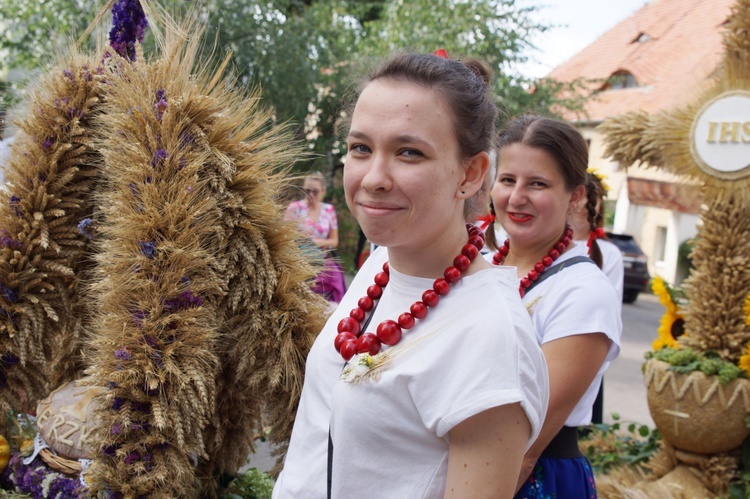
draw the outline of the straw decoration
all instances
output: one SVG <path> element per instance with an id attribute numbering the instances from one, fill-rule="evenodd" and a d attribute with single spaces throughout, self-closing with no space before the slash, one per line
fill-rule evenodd
<path id="1" fill-rule="evenodd" d="M 689 299 L 689 304 L 685 312 L 685 329 L 687 334 L 680 338 L 680 342 L 698 351 L 716 350 L 724 360 L 736 363 L 744 352 L 744 346 L 750 342 L 750 328 L 746 323 L 746 315 L 743 307 L 750 285 L 750 210 L 744 202 L 735 201 L 715 201 L 702 209 L 701 218 L 704 224 L 699 225 L 692 256 L 695 268 L 683 284 Z"/>
<path id="2" fill-rule="evenodd" d="M 90 305 L 80 292 L 81 282 L 89 272 L 91 265 L 87 258 L 90 251 L 89 238 L 78 226 L 91 214 L 91 194 L 97 181 L 99 154 L 91 146 L 90 122 L 99 112 L 104 69 L 100 59 L 76 55 L 45 75 L 38 87 L 32 91 L 23 106 L 29 112 L 14 119 L 18 130 L 6 170 L 6 189 L 0 191 L 0 385 L 0 411 L 33 411 L 37 403 L 50 389 L 74 378 L 81 367 L 80 347 Z"/>
<path id="3" fill-rule="evenodd" d="M 0 194 L 0 224 L 0 383 L 13 389 L 0 391 L 2 409 L 27 410 L 65 380 L 86 376 L 84 383 L 106 388 L 91 437 L 98 454 L 86 477 L 92 493 L 116 497 L 216 497 L 220 491 L 219 476 L 236 474 L 251 452 L 254 433 L 266 425 L 272 425 L 271 439 L 283 455 L 301 390 L 306 356 L 324 321 L 327 302 L 309 289 L 316 271 L 296 244 L 302 237 L 292 222 L 285 222 L 278 195 L 290 180 L 287 167 L 305 154 L 287 126 L 273 124 L 273 111 L 260 107 L 258 90 L 242 91 L 226 73 L 227 57 L 212 71 L 197 59 L 202 32 L 194 16 L 179 26 L 151 4 L 146 11 L 165 27 L 157 53 L 147 58 L 140 45 L 113 29 L 122 44 L 89 57 L 74 52 L 49 74 L 26 105 L 30 115 L 21 120 L 8 175 L 8 194 Z M 113 9 L 121 13 L 136 8 L 136 0 L 116 0 Z"/>

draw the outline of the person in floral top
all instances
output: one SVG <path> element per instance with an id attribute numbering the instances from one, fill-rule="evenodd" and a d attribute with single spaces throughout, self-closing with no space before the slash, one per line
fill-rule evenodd
<path id="1" fill-rule="evenodd" d="M 290 220 L 296 220 L 298 228 L 309 237 L 315 248 L 323 252 L 324 266 L 313 287 L 314 291 L 325 296 L 328 300 L 337 303 L 341 300 L 346 290 L 346 286 L 342 268 L 335 258 L 335 249 L 339 244 L 337 215 L 333 205 L 322 202 L 326 192 L 324 177 L 320 172 L 315 172 L 306 176 L 303 185 L 304 199 L 292 202 L 287 208 L 285 219 Z"/>

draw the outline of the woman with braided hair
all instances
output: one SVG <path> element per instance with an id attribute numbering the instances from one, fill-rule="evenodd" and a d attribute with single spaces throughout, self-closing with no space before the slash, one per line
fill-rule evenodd
<path id="1" fill-rule="evenodd" d="M 569 224 L 573 213 L 586 199 L 588 151 L 584 139 L 574 127 L 562 121 L 536 116 L 523 116 L 511 121 L 499 135 L 498 173 L 492 192 L 493 205 L 498 220 L 509 236 L 492 257 L 493 264 L 516 266 L 521 298 L 530 314 L 537 338 L 545 354 L 550 378 L 550 402 L 541 434 L 526 454 L 517 486 L 517 498 L 559 497 L 582 498 L 597 497 L 591 465 L 578 449 L 577 434 L 579 426 L 586 426 L 591 422 L 592 408 L 604 371 L 619 352 L 621 325 L 617 292 L 601 271 L 585 253 L 586 247 L 573 243 L 573 230 Z M 493 231 L 488 231 L 487 240 L 494 244 Z"/>
<path id="2" fill-rule="evenodd" d="M 589 171 L 587 174 L 586 197 L 585 201 L 572 211 L 570 219 L 576 249 L 581 254 L 587 254 L 593 260 L 611 282 L 618 294 L 618 310 L 621 314 L 623 296 L 624 274 L 624 265 L 621 250 L 607 239 L 603 228 L 604 224 L 604 197 L 607 191 L 600 177 Z M 603 404 L 604 392 L 602 379 L 593 407 L 592 423 L 599 424 L 603 422 Z"/>

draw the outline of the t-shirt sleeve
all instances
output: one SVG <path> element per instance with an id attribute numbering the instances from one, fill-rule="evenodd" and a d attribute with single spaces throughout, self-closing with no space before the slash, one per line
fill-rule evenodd
<path id="1" fill-rule="evenodd" d="M 618 356 L 622 327 L 618 296 L 614 287 L 599 269 L 577 268 L 572 266 L 548 281 L 550 285 L 544 291 L 535 311 L 535 328 L 542 338 L 541 344 L 569 336 L 594 333 L 604 333 L 612 342 L 606 360 L 611 361 Z"/>
<path id="2" fill-rule="evenodd" d="M 541 351 L 531 331 L 531 323 L 519 299 L 512 304 L 517 307 L 513 313 L 506 304 L 497 304 L 490 310 L 483 306 L 466 307 L 453 324 L 447 324 L 439 341 L 429 342 L 430 357 L 439 360 L 428 366 L 429 374 L 415 378 L 410 388 L 414 401 L 426 427 L 433 429 L 442 439 L 458 424 L 486 410 L 507 404 L 520 403 L 526 414 L 532 428 L 531 444 L 540 431 L 548 400 L 548 383 L 546 367 Z"/>

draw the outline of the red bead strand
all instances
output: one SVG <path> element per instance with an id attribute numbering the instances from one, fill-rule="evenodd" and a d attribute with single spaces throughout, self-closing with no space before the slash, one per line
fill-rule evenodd
<path id="1" fill-rule="evenodd" d="M 573 231 L 570 225 L 567 225 L 561 237 L 543 259 L 536 263 L 526 276 L 520 280 L 519 287 L 520 296 L 524 297 L 527 288 L 529 288 L 534 281 L 538 280 L 539 276 L 550 267 L 555 260 L 568 248 L 572 240 Z M 500 266 L 504 261 L 509 252 L 510 246 L 510 242 L 507 238 L 504 243 L 493 256 L 493 263 Z"/>
<path id="2" fill-rule="evenodd" d="M 465 224 L 469 238 L 467 244 L 463 246 L 460 254 L 454 258 L 453 265 L 444 271 L 443 277 L 435 280 L 431 289 L 425 290 L 420 300 L 413 303 L 407 312 L 401 314 L 397 321 L 385 320 L 378 325 L 375 333 L 361 331 L 368 312 L 374 309 L 376 303 L 381 297 L 390 279 L 388 262 L 384 262 L 382 271 L 375 275 L 373 284 L 367 288 L 366 296 L 359 299 L 357 308 L 352 309 L 348 317 L 342 318 L 337 327 L 338 334 L 334 341 L 335 348 L 347 362 L 357 353 L 375 355 L 380 352 L 383 344 L 391 346 L 398 344 L 402 338 L 404 330 L 408 330 L 414 327 L 417 319 L 424 319 L 428 314 L 429 309 L 438 305 L 441 296 L 445 296 L 451 291 L 451 285 L 459 282 L 484 245 L 484 233 L 477 227 L 472 224 Z"/>

